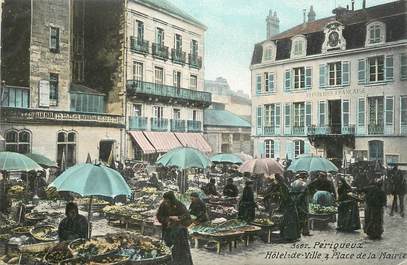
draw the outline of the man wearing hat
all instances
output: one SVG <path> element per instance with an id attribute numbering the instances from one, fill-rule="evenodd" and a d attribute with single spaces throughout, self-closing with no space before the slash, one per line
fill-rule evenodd
<path id="1" fill-rule="evenodd" d="M 195 193 L 191 193 L 190 197 L 191 199 L 191 203 L 189 209 L 190 214 L 196 217 L 195 221 L 193 222 L 197 224 L 205 222 L 209 220 L 205 203 L 200 199 L 199 194 L 194 192 Z"/>
<path id="2" fill-rule="evenodd" d="M 308 218 L 309 198 L 309 194 L 307 185 L 306 181 L 307 177 L 307 173 L 303 172 L 296 175 L 296 179 L 291 185 L 291 193 L 293 196 L 298 213 L 299 227 L 300 230 L 304 236 L 310 236 L 308 224 Z"/>
<path id="3" fill-rule="evenodd" d="M 239 205 L 238 218 L 247 222 L 251 222 L 254 221 L 255 217 L 255 213 L 256 203 L 254 199 L 253 185 L 253 181 L 249 180 L 247 181 L 246 181 L 242 196 L 240 200 Z"/>

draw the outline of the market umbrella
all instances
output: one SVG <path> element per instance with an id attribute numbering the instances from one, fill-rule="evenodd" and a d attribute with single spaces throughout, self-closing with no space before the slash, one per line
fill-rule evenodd
<path id="1" fill-rule="evenodd" d="M 47 167 L 58 167 L 57 163 L 51 160 L 45 156 L 37 153 L 29 153 L 24 155 L 30 158 L 37 163 L 42 166 Z"/>
<path id="2" fill-rule="evenodd" d="M 243 162 L 237 155 L 233 154 L 224 153 L 220 153 L 211 157 L 211 161 L 214 163 L 225 163 L 238 164 L 242 164 Z"/>
<path id="3" fill-rule="evenodd" d="M 101 196 L 115 198 L 116 196 L 123 195 L 130 196 L 132 191 L 120 173 L 115 170 L 99 164 L 80 163 L 69 168 L 56 178 L 48 187 L 55 187 L 59 191 L 67 191 L 76 193 L 84 197 L 90 197 L 89 204 L 88 220 L 90 221 L 91 217 L 92 196 Z"/>
<path id="4" fill-rule="evenodd" d="M 295 172 L 304 171 L 309 173 L 312 172 L 322 171 L 325 172 L 334 172 L 338 171 L 338 169 L 332 162 L 325 158 L 317 156 L 309 155 L 307 156 L 303 156 L 297 159 L 289 166 L 288 170 L 291 171 Z"/>
<path id="5" fill-rule="evenodd" d="M 206 168 L 210 166 L 211 162 L 208 157 L 197 149 L 189 147 L 180 147 L 173 149 L 168 152 L 157 159 L 156 163 L 167 167 L 171 167 L 175 166 L 182 170 L 182 174 L 180 175 L 179 188 L 180 192 L 183 193 L 186 191 L 186 185 L 187 179 L 185 175 L 185 169 L 194 168 Z"/>
<path id="6" fill-rule="evenodd" d="M 253 157 L 249 155 L 242 152 L 240 153 L 235 153 L 234 155 L 238 156 L 244 163 L 245 161 L 253 159 Z"/>
<path id="7" fill-rule="evenodd" d="M 30 158 L 22 154 L 17 153 L 13 152 L 3 151 L 4 152 L 0 152 L 0 171 L 5 171 L 9 172 L 14 171 L 23 171 L 27 172 L 30 171 L 38 171 L 43 169 L 40 165 Z"/>
<path id="8" fill-rule="evenodd" d="M 281 164 L 273 159 L 269 158 L 264 158 L 262 159 L 255 159 L 249 160 L 245 162 L 240 166 L 239 171 L 243 173 L 247 172 L 253 174 L 263 174 L 267 176 L 267 175 L 278 174 L 282 175 L 284 173 L 284 169 Z"/>
<path id="9" fill-rule="evenodd" d="M 168 167 L 175 166 L 181 169 L 196 168 L 204 168 L 208 167 L 211 163 L 208 157 L 197 149 L 189 147 L 180 147 L 173 149 L 168 152 L 160 157 L 155 163 Z"/>

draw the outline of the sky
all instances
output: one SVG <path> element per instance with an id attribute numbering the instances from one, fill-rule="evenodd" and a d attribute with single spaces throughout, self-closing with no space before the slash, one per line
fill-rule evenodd
<path id="1" fill-rule="evenodd" d="M 254 44 L 262 41 L 266 39 L 266 24 L 265 20 L 270 9 L 277 12 L 280 22 L 280 32 L 290 28 L 303 22 L 303 9 L 307 9 L 306 13 L 308 13 L 310 6 L 313 5 L 317 19 L 333 15 L 332 10 L 337 6 L 347 7 L 346 5 L 351 6 L 351 0 L 287 0 L 283 1 L 279 0 L 168 0 L 173 4 L 188 13 L 208 27 L 205 36 L 205 53 L 204 57 L 205 67 L 205 80 L 213 80 L 220 76 L 226 78 L 233 90 L 243 90 L 250 95 L 250 70 L 249 70 Z M 396 0 L 366 0 L 366 7 L 389 2 Z M 355 9 L 360 9 L 362 6 L 362 0 L 355 0 Z"/>

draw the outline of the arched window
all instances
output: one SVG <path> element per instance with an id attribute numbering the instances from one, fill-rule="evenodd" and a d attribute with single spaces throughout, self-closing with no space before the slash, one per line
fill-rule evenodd
<path id="1" fill-rule="evenodd" d="M 377 44 L 384 43 L 386 38 L 386 26 L 383 22 L 377 21 L 373 22 L 372 22 L 367 25 L 366 34 L 366 46 L 371 45 Z"/>
<path id="2" fill-rule="evenodd" d="M 15 130 L 10 130 L 5 133 L 5 147 L 6 151 L 16 152 L 25 154 L 26 153 L 30 153 L 31 151 L 31 133 L 27 130 L 23 130 L 19 131 Z"/>
<path id="3" fill-rule="evenodd" d="M 304 141 L 302 140 L 295 140 L 294 143 L 294 151 L 295 157 L 299 157 L 298 156 L 305 153 L 305 148 Z"/>
<path id="4" fill-rule="evenodd" d="M 383 162 L 384 155 L 383 154 L 383 141 L 375 140 L 371 140 L 373 141 L 369 141 L 369 160 L 373 161 L 377 160 Z"/>
<path id="5" fill-rule="evenodd" d="M 263 61 L 270 61 L 274 60 L 276 52 L 276 45 L 274 44 L 275 43 L 270 41 L 263 44 Z"/>
<path id="6" fill-rule="evenodd" d="M 268 158 L 273 158 L 275 157 L 274 142 L 273 140 L 266 140 L 264 141 L 265 145 L 265 157 Z"/>
<path id="7" fill-rule="evenodd" d="M 291 58 L 306 56 L 307 44 L 306 39 L 303 35 L 299 35 L 292 38 L 291 54 Z"/>
<path id="8" fill-rule="evenodd" d="M 60 167 L 69 167 L 75 164 L 76 164 L 76 133 L 74 132 L 59 132 L 57 136 L 57 162 Z"/>

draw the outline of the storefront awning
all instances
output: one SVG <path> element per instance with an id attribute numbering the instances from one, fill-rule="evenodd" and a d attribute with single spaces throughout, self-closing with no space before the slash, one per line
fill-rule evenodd
<path id="1" fill-rule="evenodd" d="M 147 139 L 145 135 L 144 135 L 142 131 L 129 131 L 129 133 L 132 137 L 137 143 L 143 151 L 144 154 L 151 154 L 157 152 Z"/>
<path id="2" fill-rule="evenodd" d="M 174 148 L 180 147 L 183 145 L 178 140 L 173 133 L 169 132 L 156 132 L 146 131 L 144 133 L 147 138 L 152 144 L 155 148 L 158 153 L 163 153 L 168 151 Z"/>
<path id="3" fill-rule="evenodd" d="M 183 146 L 188 147 L 193 147 L 199 150 L 204 153 L 209 153 L 213 152 L 211 147 L 200 133 L 175 133 L 176 136 Z"/>

